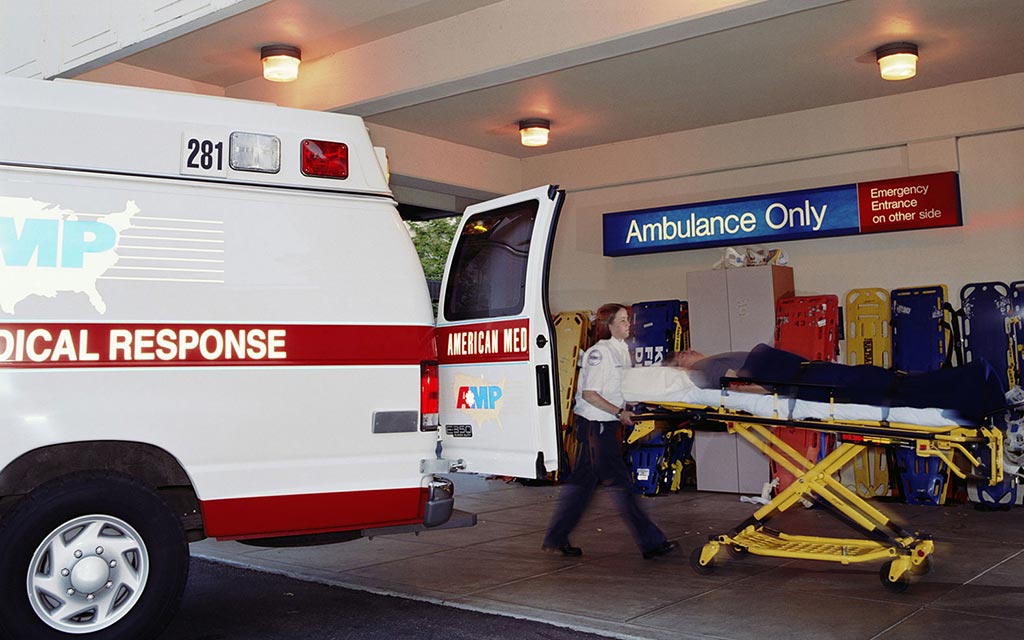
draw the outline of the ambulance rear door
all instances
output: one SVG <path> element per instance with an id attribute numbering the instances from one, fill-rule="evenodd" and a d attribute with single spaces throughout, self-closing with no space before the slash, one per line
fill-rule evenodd
<path id="1" fill-rule="evenodd" d="M 554 186 L 546 186 L 475 205 L 466 209 L 449 255 L 438 308 L 439 417 L 443 459 L 464 461 L 463 471 L 537 479 L 558 468 L 559 424 L 558 381 L 553 329 L 547 296 L 548 273 L 554 230 L 565 193 Z"/>

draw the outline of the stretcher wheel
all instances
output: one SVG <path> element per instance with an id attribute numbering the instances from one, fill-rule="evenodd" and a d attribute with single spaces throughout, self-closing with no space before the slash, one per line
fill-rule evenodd
<path id="1" fill-rule="evenodd" d="M 925 557 L 922 563 L 916 565 L 912 565 L 910 572 L 916 575 L 923 576 L 931 572 L 932 568 L 932 560 L 930 555 Z"/>
<path id="2" fill-rule="evenodd" d="M 700 575 L 709 575 L 715 572 L 715 563 L 713 558 L 707 565 L 702 565 L 700 562 L 703 546 L 697 546 L 691 553 L 690 560 L 691 566 L 696 573 Z"/>
<path id="3" fill-rule="evenodd" d="M 742 546 L 736 545 L 727 545 L 727 548 L 729 555 L 735 558 L 740 558 L 745 556 L 749 554 L 748 548 Z"/>
<path id="4" fill-rule="evenodd" d="M 882 585 L 889 591 L 893 593 L 903 593 L 909 588 L 910 584 L 909 572 L 904 572 L 896 581 L 891 581 L 889 573 L 894 560 L 889 560 L 882 565 L 879 574 Z"/>

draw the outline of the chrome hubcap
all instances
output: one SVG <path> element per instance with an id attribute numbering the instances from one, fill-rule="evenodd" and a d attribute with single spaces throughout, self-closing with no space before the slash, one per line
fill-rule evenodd
<path id="1" fill-rule="evenodd" d="M 127 614 L 138 601 L 145 587 L 149 569 L 149 556 L 143 540 L 136 530 L 121 519 L 106 515 L 87 515 L 70 520 L 53 530 L 36 549 L 29 566 L 26 584 L 31 605 L 36 614 L 51 627 L 66 633 L 89 633 L 108 627 Z"/>
<path id="2" fill-rule="evenodd" d="M 91 556 L 78 561 L 70 572 L 70 583 L 77 592 L 94 593 L 107 582 L 110 574 L 107 563 L 100 556 Z"/>

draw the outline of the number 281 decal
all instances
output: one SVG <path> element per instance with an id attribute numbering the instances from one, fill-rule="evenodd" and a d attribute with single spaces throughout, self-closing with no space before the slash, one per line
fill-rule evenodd
<path id="1" fill-rule="evenodd" d="M 226 176 L 226 170 L 224 154 L 225 148 L 225 143 L 222 135 L 211 135 L 187 131 L 183 133 L 182 141 L 180 173 L 189 175 Z"/>
<path id="2" fill-rule="evenodd" d="M 223 166 L 223 142 L 214 142 L 206 139 L 200 140 L 196 138 L 189 138 L 186 144 L 189 152 L 186 164 L 187 168 L 200 168 L 204 170 L 209 170 L 216 167 L 216 170 L 221 170 Z"/>

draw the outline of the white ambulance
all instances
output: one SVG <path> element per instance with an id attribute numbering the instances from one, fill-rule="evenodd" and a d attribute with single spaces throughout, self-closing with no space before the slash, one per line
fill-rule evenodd
<path id="1" fill-rule="evenodd" d="M 558 389 L 546 287 L 551 240 L 563 193 L 547 186 L 467 209 L 450 255 L 436 328 L 422 267 L 391 195 L 381 160 L 359 118 L 242 101 L 75 82 L 0 78 L 0 634 L 7 639 L 154 637 L 174 614 L 187 579 L 188 542 L 203 538 L 300 543 L 328 533 L 351 538 L 374 530 L 441 525 L 453 511 L 452 484 L 434 474 L 456 471 L 539 477 L 557 468 Z"/>

